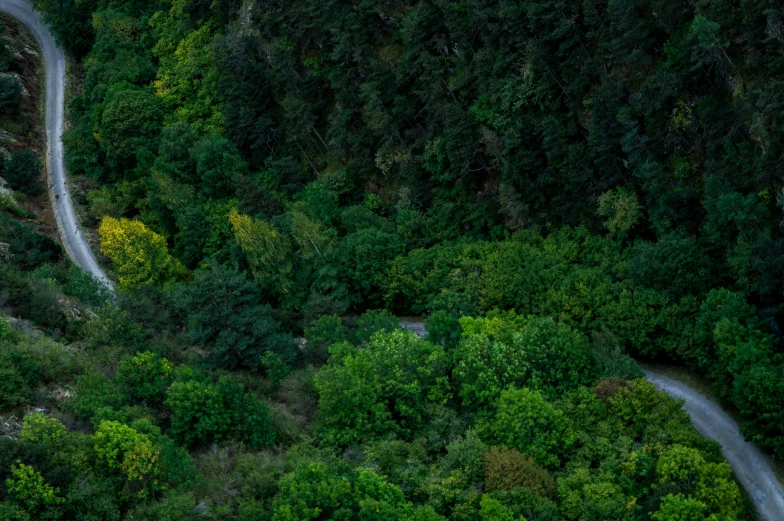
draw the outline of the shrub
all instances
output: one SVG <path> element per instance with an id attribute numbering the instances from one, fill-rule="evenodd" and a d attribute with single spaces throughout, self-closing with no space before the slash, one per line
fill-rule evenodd
<path id="1" fill-rule="evenodd" d="M 106 407 L 119 408 L 123 401 L 123 397 L 117 384 L 104 375 L 96 372 L 89 372 L 76 378 L 75 391 L 75 395 L 70 405 L 75 414 L 83 417 L 90 418 L 100 409 Z"/>
<path id="2" fill-rule="evenodd" d="M 552 476 L 544 469 L 538 466 L 531 457 L 526 457 L 515 449 L 509 449 L 505 447 L 492 447 L 484 456 L 486 475 L 485 484 L 488 490 L 512 490 L 519 487 L 527 487 L 535 494 L 543 497 L 554 498 L 556 493 L 556 483 Z"/>
<path id="3" fill-rule="evenodd" d="M 28 150 L 19 151 L 15 150 L 11 152 L 11 157 L 6 161 L 3 176 L 13 190 L 21 191 L 29 195 L 37 195 L 43 192 L 43 188 L 40 178 L 42 166 L 36 155 L 32 152 Z"/>
<path id="4" fill-rule="evenodd" d="M 166 390 L 173 380 L 172 374 L 173 366 L 166 358 L 162 358 L 150 352 L 146 351 L 133 357 L 124 357 L 115 378 L 123 392 L 131 398 L 147 402 L 157 402 L 162 401 Z"/>
<path id="5" fill-rule="evenodd" d="M 22 89 L 20 84 L 12 78 L 8 77 L 0 77 L 0 114 L 14 114 L 18 111 L 21 100 L 21 95 Z"/>

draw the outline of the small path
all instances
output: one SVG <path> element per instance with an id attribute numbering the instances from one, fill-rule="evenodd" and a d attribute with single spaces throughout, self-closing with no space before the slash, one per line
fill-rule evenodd
<path id="1" fill-rule="evenodd" d="M 109 288 L 114 287 L 98 264 L 90 248 L 81 231 L 73 206 L 66 179 L 62 138 L 64 127 L 64 105 L 66 76 L 65 69 L 65 58 L 62 50 L 56 43 L 47 26 L 42 23 L 38 12 L 34 11 L 32 4 L 25 0 L 0 0 L 0 10 L 16 18 L 29 28 L 37 41 L 43 54 L 46 76 L 45 96 L 47 148 L 46 165 L 50 200 L 56 220 L 61 241 L 68 255 L 74 263 L 100 280 Z"/>

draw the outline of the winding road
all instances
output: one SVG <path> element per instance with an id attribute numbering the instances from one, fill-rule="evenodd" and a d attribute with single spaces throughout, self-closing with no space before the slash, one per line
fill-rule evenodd
<path id="1" fill-rule="evenodd" d="M 25 0 L 0 0 L 0 10 L 16 18 L 29 28 L 37 41 L 43 53 L 46 77 L 45 102 L 46 111 L 45 120 L 47 139 L 46 169 L 49 187 L 49 197 L 56 220 L 61 241 L 68 255 L 73 262 L 112 289 L 112 284 L 98 264 L 90 248 L 81 231 L 73 206 L 66 179 L 62 138 L 64 126 L 64 105 L 66 76 L 65 69 L 65 58 L 62 50 L 56 43 L 47 26 L 42 23 L 40 14 L 33 10 L 33 6 Z"/>
<path id="2" fill-rule="evenodd" d="M 61 240 L 70 258 L 77 265 L 111 287 L 111 283 L 97 263 L 93 254 L 80 229 L 67 186 L 64 163 L 62 136 L 64 124 L 65 60 L 62 49 L 58 47 L 47 27 L 41 23 L 40 16 L 26 0 L 0 0 L 0 10 L 18 19 L 31 30 L 43 52 L 46 71 L 46 112 L 47 152 L 46 165 L 49 182 L 49 193 Z M 737 478 L 753 499 L 761 518 L 766 521 L 784 521 L 784 491 L 767 462 L 758 449 L 744 440 L 736 423 L 718 406 L 700 394 L 681 383 L 650 371 L 645 371 L 647 378 L 659 389 L 674 397 L 684 401 L 684 410 L 690 415 L 693 425 L 704 436 L 721 444 L 723 454 L 733 469 Z M 405 321 L 402 325 L 420 335 L 424 334 L 423 324 L 418 321 Z"/>

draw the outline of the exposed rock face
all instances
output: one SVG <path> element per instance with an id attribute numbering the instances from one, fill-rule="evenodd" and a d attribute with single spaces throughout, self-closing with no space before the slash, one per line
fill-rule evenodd
<path id="1" fill-rule="evenodd" d="M 14 415 L 8 417 L 0 417 L 0 438 L 17 438 L 22 426 Z"/>
<path id="2" fill-rule="evenodd" d="M 24 83 L 19 75 L 15 73 L 5 72 L 7 73 L 0 73 L 0 78 L 6 78 L 10 79 L 19 85 L 21 89 L 21 94 L 26 97 L 30 95 L 25 87 Z"/>

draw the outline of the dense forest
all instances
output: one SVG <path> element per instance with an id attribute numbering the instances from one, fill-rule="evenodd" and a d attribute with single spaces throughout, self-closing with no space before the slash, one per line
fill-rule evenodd
<path id="1" fill-rule="evenodd" d="M 45 197 L 35 153 L 11 153 L 0 173 L 9 185 L 0 198 L 0 368 L 0 411 L 20 419 L 0 441 L 0 520 L 215 520 L 735 521 L 756 519 L 716 444 L 699 436 L 678 404 L 644 381 L 634 359 L 675 363 L 708 377 L 723 404 L 737 412 L 744 437 L 777 457 L 784 457 L 784 244 L 784 121 L 784 7 L 772 0 L 299 0 L 36 0 L 36 6 L 71 59 L 66 158 L 69 175 L 89 188 L 83 200 L 83 226 L 95 229 L 116 293 L 69 264 L 57 242 L 43 234 L 28 204 Z M 20 95 L 0 76 L 0 112 L 12 118 Z M 399 328 L 397 316 L 426 316 L 426 339 Z M 17 66 L 6 48 L 0 68 Z"/>

